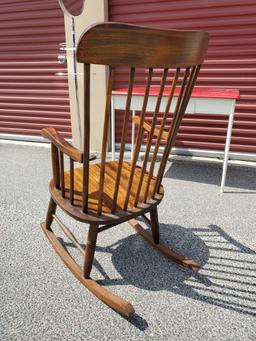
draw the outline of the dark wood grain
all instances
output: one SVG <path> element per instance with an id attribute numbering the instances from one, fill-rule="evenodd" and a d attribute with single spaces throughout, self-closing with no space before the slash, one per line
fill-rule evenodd
<path id="1" fill-rule="evenodd" d="M 177 103 L 174 115 L 167 140 L 168 141 L 166 145 L 158 172 L 157 177 L 157 181 L 155 182 L 155 186 L 154 193 L 157 193 L 160 188 L 161 183 L 166 165 L 171 149 L 174 144 L 178 131 L 188 103 L 190 97 L 197 77 L 200 70 L 200 65 L 191 68 L 193 69 L 186 68 L 186 72 L 183 81 L 182 86 L 179 97 Z M 190 76 L 187 84 L 186 85 L 189 74 L 190 71 Z"/>
<path id="2" fill-rule="evenodd" d="M 152 231 L 152 237 L 155 244 L 159 244 L 159 228 L 158 215 L 157 208 L 150 210 L 150 219 Z"/>
<path id="3" fill-rule="evenodd" d="M 134 124 L 137 125 L 142 126 L 144 130 L 148 132 L 148 133 L 152 131 L 152 127 L 151 123 L 148 123 L 145 119 L 144 122 L 140 116 L 134 116 L 133 119 Z M 156 128 L 153 131 L 153 136 L 157 137 L 161 136 L 161 140 L 167 140 L 168 138 L 168 132 L 164 131 L 163 130 L 162 135 L 160 129 Z M 147 138 L 148 140 L 148 137 Z M 140 146 L 141 148 L 141 145 Z"/>
<path id="4" fill-rule="evenodd" d="M 159 243 L 156 243 L 149 233 L 145 230 L 143 228 L 135 219 L 129 220 L 129 224 L 147 241 L 151 246 L 171 260 L 185 267 L 187 267 L 194 271 L 198 271 L 199 267 L 200 269 L 200 264 L 196 261 L 192 259 L 187 258 L 184 256 L 172 250 L 167 246 L 163 244 Z"/>
<path id="5" fill-rule="evenodd" d="M 147 166 L 148 158 L 152 144 L 152 139 L 154 134 L 154 130 L 156 125 L 157 119 L 159 112 L 160 107 L 163 93 L 168 73 L 168 69 L 166 67 L 163 72 L 163 73 L 159 90 L 159 95 L 158 93 L 154 114 L 153 113 L 152 125 L 151 123 L 152 128 L 149 132 L 146 144 L 146 150 L 145 150 L 143 162 L 141 176 L 138 185 L 137 192 L 134 205 L 137 206 L 138 203 L 142 185 Z M 146 187 L 143 194 L 143 202 L 146 202 L 148 197 L 148 193 L 147 186 Z M 149 183 L 152 179 L 148 179 Z"/>
<path id="6" fill-rule="evenodd" d="M 128 91 L 126 103 L 125 113 L 123 126 L 122 130 L 121 145 L 120 149 L 119 158 L 118 169 L 116 175 L 116 180 L 114 190 L 112 213 L 114 213 L 116 209 L 117 205 L 117 199 L 119 192 L 120 177 L 121 177 L 123 162 L 125 147 L 126 140 L 128 127 L 128 122 L 130 114 L 130 107 L 132 95 L 132 90 L 134 82 L 135 70 L 133 66 L 130 70 L 130 74 Z"/>
<path id="7" fill-rule="evenodd" d="M 85 251 L 80 244 L 77 239 L 67 226 L 54 214 L 53 217 L 54 219 L 62 230 L 68 239 L 75 245 L 82 255 L 83 256 L 85 255 Z"/>
<path id="8" fill-rule="evenodd" d="M 73 205 L 74 197 L 74 162 L 71 158 L 70 161 L 70 168 L 69 175 L 70 173 L 69 182 L 69 194 L 70 204 Z"/>
<path id="9" fill-rule="evenodd" d="M 62 151 L 60 151 L 60 177 L 61 191 L 62 197 L 65 198 L 65 188 L 64 173 L 65 169 L 64 168 L 64 156 Z"/>
<path id="10" fill-rule="evenodd" d="M 157 180 L 155 184 L 155 186 L 154 193 L 158 192 L 158 189 L 162 179 L 166 165 L 171 148 L 171 147 L 168 146 L 172 146 L 175 140 L 174 135 L 173 135 L 178 119 L 180 115 L 180 109 L 182 105 L 182 102 L 183 98 L 186 88 L 187 83 L 187 79 L 189 75 L 190 69 L 191 68 L 187 67 L 182 81 L 182 85 L 180 91 L 176 105 L 171 125 L 169 129 L 167 140 L 167 143 L 165 147 L 158 171 L 157 176 Z"/>
<path id="11" fill-rule="evenodd" d="M 41 132 L 42 136 L 50 140 L 57 148 L 70 157 L 75 161 L 82 163 L 83 161 L 83 153 L 78 149 L 73 146 L 69 143 L 60 135 L 58 133 L 55 128 L 49 127 L 51 128 L 43 128 Z"/>
<path id="12" fill-rule="evenodd" d="M 144 123 L 144 119 L 146 111 L 149 95 L 150 88 L 152 79 L 153 69 L 149 67 L 148 74 L 147 83 L 146 85 L 145 92 L 142 109 L 139 119 L 137 122 L 136 121 L 137 116 L 134 116 L 133 121 L 136 123 L 138 123 L 139 127 L 133 155 L 131 172 L 130 175 L 127 187 L 127 191 L 126 198 L 124 204 L 124 210 L 126 210 L 129 202 L 131 188 L 133 180 L 135 170 L 138 157 L 141 147 L 143 133 Z"/>
<path id="13" fill-rule="evenodd" d="M 109 131 L 110 116 L 111 108 L 111 98 L 113 82 L 114 74 L 113 68 L 110 65 L 109 71 L 109 75 L 108 86 L 106 103 L 105 112 L 104 122 L 103 135 L 102 151 L 101 156 L 101 168 L 100 172 L 99 189 L 98 215 L 99 214 L 101 214 L 102 210 L 102 204 L 104 185 L 105 170 L 105 166 L 107 154 L 108 135 Z"/>
<path id="14" fill-rule="evenodd" d="M 204 32 L 162 30 L 115 23 L 101 23 L 88 28 L 81 36 L 77 49 L 77 61 L 84 63 L 84 123 L 83 152 L 75 148 L 59 135 L 54 128 L 46 128 L 42 130 L 42 135 L 51 141 L 52 167 L 53 176 L 49 186 L 51 196 L 46 221 L 41 226 L 52 246 L 75 276 L 94 294 L 101 300 L 120 313 L 128 317 L 135 311 L 130 303 L 111 293 L 90 278 L 98 234 L 124 222 L 129 222 L 140 235 L 152 246 L 170 259 L 193 270 L 200 268 L 198 263 L 179 254 L 159 242 L 159 225 L 157 208 L 164 196 L 162 180 L 168 157 L 176 137 L 207 48 L 208 34 Z M 90 144 L 90 131 L 99 127 L 90 127 L 90 97 L 97 94 L 91 93 L 91 63 L 107 65 L 110 67 L 103 131 L 98 131 L 102 137 L 101 160 L 93 164 L 89 162 Z M 121 65 L 129 65 L 130 75 L 125 110 L 122 120 L 122 134 L 118 161 L 107 161 L 107 154 L 112 88 L 115 67 Z M 132 163 L 125 160 L 126 141 L 131 113 L 132 90 L 135 82 L 135 69 L 142 67 L 147 68 L 144 97 L 142 107 L 133 120 L 138 128 Z M 71 230 L 55 216 L 57 206 L 75 220 L 89 224 L 89 228 L 85 251 L 81 246 Z M 83 268 L 72 258 L 54 234 L 52 227 L 53 218 L 84 257 Z M 161 68 L 163 72 L 152 123 L 146 121 L 146 114 L 151 85 L 156 81 L 153 77 L 154 68 Z M 162 97 L 165 90 L 166 81 L 171 82 L 170 92 L 163 117 L 161 116 L 160 129 L 157 125 Z M 171 105 L 175 89 L 177 84 L 181 84 L 171 123 L 168 127 Z M 152 227 L 152 236 L 142 228 L 134 218 L 142 216 Z M 158 174 L 154 177 L 154 170 L 160 144 L 164 140 L 164 151 L 161 156 Z M 138 163 L 142 147 L 144 133 L 148 134 L 142 167 Z M 70 169 L 64 172 L 64 154 L 70 158 Z M 81 167 L 75 168 L 75 162 L 83 163 Z M 153 156 L 150 163 L 149 154 L 153 148 Z M 170 80 L 169 69 L 175 70 Z M 145 214 L 150 214 L 150 220 Z"/>
<path id="15" fill-rule="evenodd" d="M 89 227 L 87 242 L 85 250 L 85 254 L 83 268 L 83 274 L 85 278 L 89 278 L 92 267 L 93 260 L 96 246 L 97 236 L 98 232 L 97 229 L 99 227 L 95 224 L 91 224 Z"/>
<path id="16" fill-rule="evenodd" d="M 127 179 L 130 175 L 132 166 L 130 162 L 123 161 L 122 170 L 119 181 L 118 194 L 117 201 L 113 196 L 113 189 L 116 183 L 117 174 L 119 169 L 119 161 L 109 161 L 105 163 L 105 173 L 103 195 L 104 200 L 102 206 L 102 213 L 112 213 L 113 202 L 115 201 L 116 205 L 118 211 L 122 211 L 126 197 L 127 189 Z M 90 174 L 90 179 L 88 193 L 88 212 L 98 214 L 98 203 L 101 197 L 99 190 L 99 184 L 98 180 L 100 176 L 101 167 L 100 163 L 90 164 L 89 170 Z M 83 167 L 79 168 L 76 168 L 74 172 L 74 204 L 77 206 L 82 207 L 83 173 Z M 128 209 L 132 209 L 134 206 L 134 201 L 137 190 L 138 182 L 141 176 L 142 168 L 137 166 L 134 171 L 133 180 L 128 205 Z M 64 174 L 66 189 L 66 198 L 70 198 L 70 181 L 71 173 L 67 170 Z M 147 184 L 148 176 L 145 172 L 142 184 L 142 190 L 139 199 L 140 203 L 143 203 L 143 197 L 145 188 Z M 150 203 L 150 200 L 156 179 L 153 176 L 148 196 Z M 163 191 L 158 197 L 158 201 L 162 197 Z M 143 207 L 140 204 L 139 207 Z"/>
<path id="17" fill-rule="evenodd" d="M 42 223 L 40 226 L 51 244 L 53 248 L 65 264 L 79 281 L 89 290 L 104 303 L 124 316 L 129 317 L 134 313 L 134 309 L 131 304 L 127 301 L 112 293 L 95 281 L 90 278 L 85 278 L 83 275 L 82 269 L 66 250 L 63 247 L 61 243 L 57 238 L 54 233 L 46 228 L 45 223 Z"/>
<path id="18" fill-rule="evenodd" d="M 171 105 L 178 79 L 179 78 L 180 70 L 181 69 L 177 68 L 174 77 L 172 81 L 172 84 L 166 105 L 165 111 L 164 114 L 160 127 L 156 134 L 157 136 L 157 140 L 154 147 L 154 150 L 152 158 L 150 165 L 148 181 L 146 189 L 144 196 L 144 199 L 146 199 L 150 184 L 151 179 L 153 175 L 154 171 L 155 164 L 160 144 L 161 141 L 166 134 L 164 133 L 164 129 L 166 125 L 167 119 L 169 115 Z M 151 126 L 150 129 L 154 131 L 154 135 L 155 133 L 155 128 Z M 166 136 L 164 140 L 168 140 L 168 136 Z"/>
<path id="19" fill-rule="evenodd" d="M 174 67 L 185 67 L 200 64 L 203 62 L 206 52 L 208 40 L 208 33 L 204 32 L 190 31 L 164 30 L 118 23 L 104 23 L 91 26 L 82 34 L 78 44 L 77 55 L 78 61 L 84 63 L 110 65 L 114 66 L 125 65 L 129 65 L 140 67 L 167 68 L 171 66 Z"/>
<path id="20" fill-rule="evenodd" d="M 52 171 L 54 184 L 57 189 L 60 189 L 60 174 L 59 157 L 58 149 L 52 142 L 51 145 L 51 149 L 52 167 Z"/>
<path id="21" fill-rule="evenodd" d="M 89 175 L 90 143 L 90 65 L 85 63 L 84 68 L 84 151 L 83 174 L 83 202 L 82 209 L 84 213 L 86 213 L 88 208 L 88 195 L 89 179 Z"/>
<path id="22" fill-rule="evenodd" d="M 46 217 L 46 221 L 45 224 L 46 228 L 50 230 L 51 229 L 51 225 L 53 220 L 53 217 L 56 211 L 57 206 L 53 199 L 52 198 L 51 196 L 48 207 L 48 209 Z"/>

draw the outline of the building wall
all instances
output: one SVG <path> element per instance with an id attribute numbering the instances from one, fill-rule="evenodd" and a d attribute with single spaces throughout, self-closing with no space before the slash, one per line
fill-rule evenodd
<path id="1" fill-rule="evenodd" d="M 28 1 L 20 0 L 1 0 L 0 5 L 0 138 L 9 138 L 36 139 L 40 134 L 40 130 L 46 126 L 52 126 L 59 130 L 64 137 L 71 137 L 71 126 L 69 104 L 69 97 L 67 77 L 55 75 L 60 72 L 65 73 L 67 69 L 57 62 L 57 57 L 59 53 L 59 43 L 65 41 L 63 15 L 57 1 L 47 0 Z"/>
<path id="2" fill-rule="evenodd" d="M 40 132 L 43 127 L 48 126 L 55 127 L 64 137 L 73 138 L 74 143 L 77 147 L 82 148 L 81 140 L 78 129 L 78 123 L 83 127 L 83 65 L 78 65 L 79 98 L 80 102 L 81 122 L 77 118 L 74 92 L 70 64 L 72 51 L 67 51 L 68 65 L 58 63 L 58 55 L 66 55 L 65 51 L 60 50 L 60 43 L 66 42 L 68 47 L 72 44 L 71 27 L 71 20 L 68 16 L 64 16 L 57 0 L 1 0 L 0 7 L 0 138 L 31 140 L 41 140 Z M 104 101 L 106 89 L 106 72 L 105 67 L 97 66 L 92 66 L 91 78 L 92 84 L 92 93 L 96 90 L 98 94 L 91 97 L 91 124 L 95 129 L 91 129 L 91 150 L 100 150 L 101 137 L 99 133 L 102 129 L 104 110 Z M 76 41 L 87 26 L 98 21 L 108 20 L 108 4 L 106 0 L 85 0 L 84 11 L 80 16 L 75 17 Z"/>
<path id="3" fill-rule="evenodd" d="M 66 76 L 57 76 L 58 72 L 66 72 L 66 67 L 56 63 L 59 52 L 59 43 L 65 41 L 63 14 L 57 1 L 47 0 L 28 1 L 22 0 L 1 0 L 0 7 L 0 137 L 27 136 L 37 139 L 43 126 L 53 126 L 67 137 L 71 137 L 71 126 L 68 85 Z M 256 153 L 256 24 L 256 0 L 181 0 L 177 1 L 127 0 L 109 0 L 109 20 L 125 22 L 163 28 L 207 30 L 210 34 L 210 44 L 206 62 L 199 77 L 197 85 L 228 88 L 239 88 L 242 98 L 237 102 L 231 150 L 247 153 Z M 185 148 L 207 148 L 213 150 L 223 150 L 227 123 L 227 118 L 201 116 L 185 118 L 176 145 Z M 127 75 L 126 70 L 120 70 L 115 79 L 115 88 L 126 86 Z M 95 124 L 101 121 L 102 115 L 101 110 L 96 109 Z M 91 1 L 91 16 L 97 12 L 95 2 Z M 98 149 L 99 137 L 97 133 L 92 139 L 95 143 L 95 149 Z M 117 129 L 117 140 L 121 129 Z M 96 84 L 102 84 L 96 79 Z M 119 123 L 117 115 L 117 128 Z M 82 20 L 79 27 L 83 26 Z"/>
<path id="4" fill-rule="evenodd" d="M 240 90 L 241 99 L 237 101 L 231 147 L 231 151 L 247 153 L 256 153 L 256 24 L 256 0 L 182 0 L 172 1 L 162 0 L 158 1 L 146 0 L 109 0 L 109 17 L 111 21 L 131 23 L 169 29 L 184 29 L 205 30 L 210 33 L 210 42 L 207 56 L 196 86 L 226 88 L 236 88 Z M 199 115 L 194 117 L 186 116 L 179 133 L 176 146 L 184 148 L 201 148 L 215 150 L 224 150 L 227 122 L 226 118 Z M 115 79 L 115 88 L 127 87 L 127 71 L 121 68 Z M 116 140 L 120 140 L 120 131 L 119 120 L 117 114 L 117 130 Z"/>

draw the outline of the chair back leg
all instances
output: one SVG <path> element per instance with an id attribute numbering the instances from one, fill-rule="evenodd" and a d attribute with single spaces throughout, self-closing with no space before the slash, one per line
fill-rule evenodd
<path id="1" fill-rule="evenodd" d="M 51 228 L 50 229 L 53 219 L 53 215 L 55 214 L 57 206 L 55 202 L 54 202 L 52 198 L 50 198 L 50 200 L 47 213 L 46 220 L 46 227 L 49 231 Z"/>
<path id="2" fill-rule="evenodd" d="M 150 211 L 150 218 L 151 222 L 152 236 L 155 244 L 159 244 L 159 225 L 158 216 L 157 207 L 153 207 L 155 208 Z"/>
<path id="3" fill-rule="evenodd" d="M 94 224 L 90 224 L 88 234 L 86 246 L 85 251 L 84 263 L 83 268 L 83 274 L 85 278 L 89 278 L 92 267 L 94 256 L 96 246 L 98 231 L 98 226 Z"/>

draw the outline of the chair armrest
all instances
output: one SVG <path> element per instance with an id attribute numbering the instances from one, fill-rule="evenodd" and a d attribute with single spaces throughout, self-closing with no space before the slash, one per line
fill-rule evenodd
<path id="1" fill-rule="evenodd" d="M 50 140 L 55 146 L 65 154 L 75 161 L 82 163 L 83 161 L 83 153 L 78 149 L 74 147 L 69 143 L 61 136 L 58 133 L 55 128 L 45 128 L 41 130 L 41 135 L 46 138 Z"/>
<path id="2" fill-rule="evenodd" d="M 152 128 L 151 124 L 148 124 L 150 123 L 144 121 L 143 124 L 144 131 L 145 129 L 148 133 L 150 132 Z M 139 116 L 134 116 L 133 119 L 133 121 L 135 125 L 139 125 L 140 124 L 140 120 L 141 120 Z M 168 138 L 168 133 L 165 131 L 163 131 L 161 136 L 162 140 L 167 140 Z M 160 129 L 156 128 L 155 127 L 153 135 L 158 137 L 160 132 Z"/>

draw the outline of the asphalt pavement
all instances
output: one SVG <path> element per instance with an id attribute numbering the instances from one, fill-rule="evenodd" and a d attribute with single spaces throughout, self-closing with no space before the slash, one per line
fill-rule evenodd
<path id="1" fill-rule="evenodd" d="M 220 196 L 221 164 L 175 160 L 169 162 L 163 183 L 165 187 L 165 196 L 159 208 L 161 240 L 176 250 L 199 261 L 203 267 L 195 274 L 169 261 L 152 249 L 125 223 L 101 233 L 99 237 L 92 277 L 100 281 L 110 290 L 131 302 L 137 312 L 129 319 L 124 318 L 106 306 L 81 285 L 56 255 L 40 229 L 39 223 L 44 220 L 49 200 L 48 183 L 51 173 L 50 148 L 0 143 L 0 313 L 0 340 L 137 340 L 206 341 L 217 340 L 256 340 L 256 169 L 243 166 L 230 166 L 228 170 L 226 192 Z M 88 226 L 73 221 L 62 213 L 58 213 L 77 236 L 82 245 L 85 241 Z M 54 224 L 55 230 L 71 254 L 81 262 L 79 254 Z"/>

